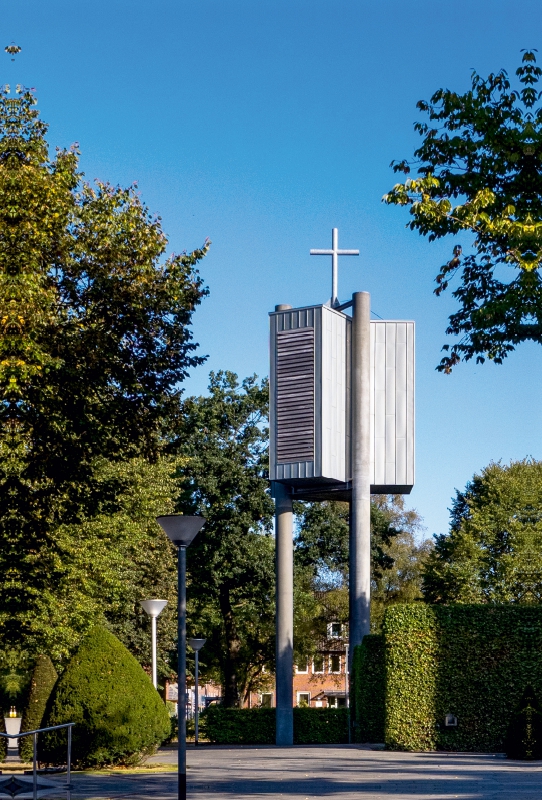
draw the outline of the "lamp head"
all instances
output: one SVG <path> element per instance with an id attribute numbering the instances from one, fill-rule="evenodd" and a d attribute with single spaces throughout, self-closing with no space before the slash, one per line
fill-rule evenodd
<path id="1" fill-rule="evenodd" d="M 199 515 L 190 516 L 186 515 L 166 515 L 157 517 L 157 521 L 173 544 L 179 547 L 188 547 L 204 524 L 206 520 L 203 516 Z"/>
<path id="2" fill-rule="evenodd" d="M 201 638 L 191 638 L 186 641 L 191 648 L 191 649 L 197 652 L 205 645 L 207 639 Z"/>
<path id="3" fill-rule="evenodd" d="M 160 614 L 167 604 L 168 602 L 167 600 L 155 599 L 140 600 L 140 604 L 144 611 L 150 616 L 155 618 Z"/>

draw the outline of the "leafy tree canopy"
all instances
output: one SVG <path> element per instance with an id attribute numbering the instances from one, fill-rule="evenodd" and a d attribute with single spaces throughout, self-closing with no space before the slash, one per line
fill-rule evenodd
<path id="1" fill-rule="evenodd" d="M 542 598 L 542 462 L 527 459 L 504 465 L 492 463 L 470 481 L 463 492 L 458 491 L 452 505 L 450 533 L 436 536 L 434 549 L 427 562 L 423 582 L 423 591 L 426 600 L 432 603 L 539 603 Z"/>
<path id="2" fill-rule="evenodd" d="M 460 283 L 452 294 L 459 302 L 459 310 L 450 317 L 447 333 L 461 337 L 457 343 L 443 347 L 448 353 L 439 364 L 438 370 L 449 372 L 461 359 L 468 360 L 474 357 L 480 364 L 487 358 L 499 363 L 520 343 L 527 340 L 542 342 L 542 289 L 540 277 L 542 262 L 542 107 L 537 105 L 541 95 L 539 84 L 542 74 L 533 52 L 524 52 L 521 66 L 517 69 L 518 87 L 514 89 L 505 70 L 484 78 L 473 72 L 471 89 L 462 95 L 447 89 L 439 89 L 429 101 L 420 101 L 416 106 L 429 117 L 429 122 L 416 122 L 415 128 L 422 138 L 422 144 L 414 153 L 415 161 L 392 162 L 394 171 L 409 174 L 414 167 L 417 175 L 394 187 L 384 198 L 385 202 L 409 207 L 412 217 L 409 227 L 432 240 L 468 232 L 474 235 L 472 252 L 464 256 L 460 243 L 454 247 L 453 258 L 439 270 L 436 292 L 438 296 L 461 269 Z"/>
<path id="3" fill-rule="evenodd" d="M 266 380 L 259 384 L 255 377 L 245 379 L 240 386 L 237 376 L 230 372 L 211 373 L 208 396 L 187 398 L 182 405 L 182 429 L 176 448 L 186 460 L 179 473 L 183 480 L 179 508 L 184 513 L 203 513 L 207 520 L 205 527 L 187 551 L 189 610 L 193 635 L 202 635 L 209 640 L 200 656 L 204 665 L 215 666 L 224 688 L 223 702 L 227 706 L 238 706 L 242 694 L 255 686 L 265 666 L 273 662 L 274 653 L 274 543 L 270 535 L 274 506 L 269 494 L 268 469 L 268 386 Z"/>
<path id="4" fill-rule="evenodd" d="M 308 584 L 307 574 L 317 601 L 315 609 L 307 603 L 296 612 L 296 646 L 309 652 L 317 646 L 318 638 L 324 638 L 327 624 L 332 621 L 348 622 L 348 591 L 349 507 L 346 502 L 296 503 L 298 527 L 294 553 L 296 565 L 297 581 L 301 587 Z M 371 519 L 372 627 L 379 629 L 385 608 L 393 602 L 407 602 L 421 597 L 421 568 L 428 549 L 428 543 L 418 544 L 416 537 L 421 527 L 421 519 L 415 510 L 405 508 L 404 499 L 401 495 L 391 496 L 372 496 Z"/>
<path id="5" fill-rule="evenodd" d="M 164 256 L 167 242 L 158 217 L 151 216 L 134 187 L 125 189 L 104 183 L 85 184 L 79 171 L 77 145 L 49 157 L 45 125 L 39 118 L 33 94 L 20 86 L 13 97 L 6 86 L 0 93 L 0 567 L 4 576 L 0 593 L 0 608 L 7 642 L 16 642 L 24 632 L 19 627 L 22 614 L 32 617 L 34 597 L 51 590 L 52 577 L 39 558 L 61 558 L 52 531 L 65 524 L 76 523 L 100 503 L 96 463 L 104 459 L 157 458 L 162 437 L 174 430 L 179 404 L 180 384 L 190 368 L 200 363 L 190 331 L 192 313 L 206 292 L 196 267 L 209 245 L 188 254 Z"/>
<path id="6" fill-rule="evenodd" d="M 171 674 L 167 656 L 175 648 L 176 630 L 176 566 L 174 548 L 155 521 L 157 515 L 173 512 L 179 485 L 173 474 L 180 461 L 165 457 L 152 464 L 141 457 L 124 462 L 104 461 L 95 468 L 95 482 L 98 499 L 94 513 L 81 514 L 79 522 L 60 525 L 50 532 L 53 548 L 41 551 L 28 559 L 34 568 L 41 568 L 47 576 L 49 585 L 45 589 L 28 588 L 32 600 L 29 610 L 21 609 L 12 622 L 18 626 L 25 648 L 31 652 L 48 652 L 59 670 L 63 668 L 83 636 L 96 624 L 107 625 L 142 664 L 151 664 L 150 622 L 138 603 L 146 597 L 157 596 L 170 601 L 160 616 L 160 654 L 159 671 L 164 677 Z"/>

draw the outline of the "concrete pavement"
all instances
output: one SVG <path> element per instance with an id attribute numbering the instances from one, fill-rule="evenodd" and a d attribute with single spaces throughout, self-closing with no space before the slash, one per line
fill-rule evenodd
<path id="1" fill-rule="evenodd" d="M 448 800 L 455 798 L 469 800 L 542 800 L 542 762 L 515 762 L 493 755 L 426 753 L 395 753 L 353 746 L 322 746 L 285 748 L 263 747 L 226 747 L 206 746 L 188 751 L 188 796 L 198 798 L 206 795 L 214 800 L 281 798 L 285 800 L 312 800 L 317 797 L 332 800 Z M 124 775 L 117 773 L 109 775 L 73 775 L 74 800 L 95 800 L 105 798 L 121 798 L 139 800 L 173 800 L 176 795 L 176 772 L 157 774 Z M 175 751 L 163 750 L 153 757 L 153 763 L 175 763 Z"/>

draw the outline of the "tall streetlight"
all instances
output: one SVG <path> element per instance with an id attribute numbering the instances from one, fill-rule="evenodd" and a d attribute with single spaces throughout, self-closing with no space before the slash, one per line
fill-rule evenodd
<path id="1" fill-rule="evenodd" d="M 177 547 L 178 553 L 178 796 L 179 800 L 186 800 L 186 550 L 206 521 L 203 516 L 166 515 L 158 517 L 157 521 L 173 544 Z"/>
<path id="2" fill-rule="evenodd" d="M 148 599 L 140 601 L 140 604 L 144 611 L 151 617 L 152 641 L 152 679 L 155 689 L 157 689 L 157 652 L 156 619 L 165 607 L 168 601 L 159 599 Z"/>
<path id="3" fill-rule="evenodd" d="M 187 641 L 189 645 L 195 654 L 195 747 L 198 743 L 199 721 L 199 697 L 198 688 L 199 666 L 199 650 L 206 644 L 206 639 L 202 638 L 192 638 Z"/>

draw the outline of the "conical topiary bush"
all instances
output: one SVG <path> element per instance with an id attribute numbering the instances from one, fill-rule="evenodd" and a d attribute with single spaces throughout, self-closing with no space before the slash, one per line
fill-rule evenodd
<path id="1" fill-rule="evenodd" d="M 41 728 L 46 708 L 47 702 L 56 683 L 58 675 L 48 655 L 38 655 L 31 677 L 30 688 L 27 703 L 23 713 L 21 725 L 21 732 L 35 730 Z M 33 759 L 33 737 L 29 736 L 19 740 L 19 751 L 21 759 L 28 762 Z"/>
<path id="2" fill-rule="evenodd" d="M 97 626 L 86 636 L 59 679 L 49 701 L 44 723 L 47 727 L 74 721 L 72 748 L 72 762 L 79 767 L 96 766 L 119 763 L 132 764 L 152 752 L 170 733 L 170 720 L 165 705 L 140 665 L 119 640 L 104 628 Z M 63 764 L 66 759 L 66 730 L 42 735 L 39 750 L 40 761 L 51 764 Z"/>

